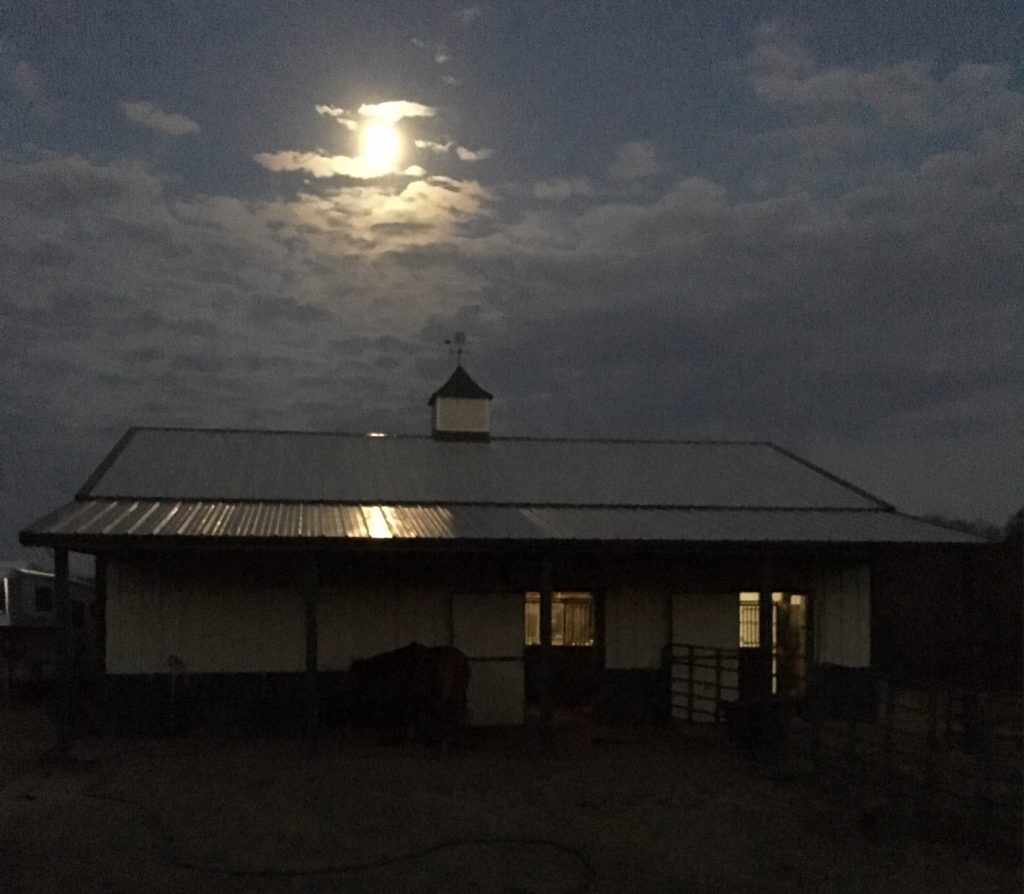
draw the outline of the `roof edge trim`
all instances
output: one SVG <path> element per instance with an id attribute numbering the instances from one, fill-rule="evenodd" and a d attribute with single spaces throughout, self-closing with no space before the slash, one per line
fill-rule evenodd
<path id="1" fill-rule="evenodd" d="M 767 442 L 770 447 L 785 456 L 800 463 L 818 474 L 875 503 L 881 508 L 890 512 L 896 512 L 896 506 L 856 486 L 835 474 L 772 442 Z"/>
<path id="2" fill-rule="evenodd" d="M 121 454 L 139 429 L 131 426 L 121 437 L 112 449 L 101 462 L 75 494 L 76 499 L 90 498 L 92 489 L 97 485 Z"/>

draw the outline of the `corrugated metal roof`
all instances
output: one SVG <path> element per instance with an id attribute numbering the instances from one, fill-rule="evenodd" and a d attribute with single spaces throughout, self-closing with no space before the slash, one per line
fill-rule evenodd
<path id="1" fill-rule="evenodd" d="M 886 504 L 769 443 L 582 441 L 526 439 L 492 439 L 488 442 L 439 441 L 428 437 L 379 437 L 310 433 L 159 429 L 139 429 L 131 431 L 78 496 L 86 497 L 236 501 L 342 502 L 374 505 L 467 503 L 515 506 L 564 506 L 837 509 L 878 508 Z"/>
<path id="2" fill-rule="evenodd" d="M 975 543 L 978 539 L 887 510 L 753 510 L 581 507 L 536 507 L 453 505 L 312 504 L 229 501 L 128 500 L 80 499 L 60 509 L 21 533 L 25 543 L 44 545 L 63 538 L 206 538 L 222 541 L 257 538 L 290 541 L 301 539 L 337 540 L 528 541 L 712 542 Z"/>

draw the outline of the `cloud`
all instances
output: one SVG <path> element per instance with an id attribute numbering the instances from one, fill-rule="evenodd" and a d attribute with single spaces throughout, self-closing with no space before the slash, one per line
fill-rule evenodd
<path id="1" fill-rule="evenodd" d="M 366 117 L 379 118 L 394 123 L 404 118 L 411 117 L 433 117 L 436 113 L 435 108 L 419 103 L 400 100 L 396 100 L 375 104 L 364 104 L 359 107 L 358 113 Z"/>
<path id="2" fill-rule="evenodd" d="M 532 187 L 533 196 L 540 199 L 557 201 L 567 199 L 574 196 L 593 196 L 595 191 L 590 181 L 584 177 L 576 177 L 574 178 L 558 178 L 534 183 Z"/>
<path id="3" fill-rule="evenodd" d="M 442 45 L 438 45 L 435 51 L 434 60 L 438 65 L 442 65 L 446 64 L 452 60 L 452 58 L 447 49 Z"/>
<path id="4" fill-rule="evenodd" d="M 351 131 L 358 129 L 358 122 L 344 109 L 327 105 L 318 104 L 314 107 L 318 114 L 334 118 L 340 125 Z"/>
<path id="5" fill-rule="evenodd" d="M 470 26 L 482 16 L 482 7 L 473 5 L 454 12 L 455 20 L 459 26 L 466 28 Z"/>
<path id="6" fill-rule="evenodd" d="M 275 172 L 294 171 L 304 171 L 317 178 L 326 178 L 340 176 L 350 177 L 356 179 L 374 179 L 386 176 L 394 176 L 394 172 L 382 171 L 380 165 L 361 156 L 352 157 L 343 155 L 328 156 L 313 152 L 305 152 L 286 150 L 273 153 L 260 153 L 253 157 L 262 167 Z M 413 167 L 409 170 L 419 170 Z"/>
<path id="7" fill-rule="evenodd" d="M 418 148 L 427 149 L 435 153 L 447 153 L 455 144 L 451 141 L 444 143 L 440 143 L 427 140 L 416 139 L 413 144 Z"/>
<path id="8" fill-rule="evenodd" d="M 447 85 L 452 86 L 460 84 L 461 82 L 457 77 L 447 74 L 441 76 L 441 82 Z"/>
<path id="9" fill-rule="evenodd" d="M 627 142 L 619 148 L 614 162 L 609 166 L 608 173 L 613 179 L 629 181 L 637 180 L 659 173 L 663 170 L 663 166 L 658 162 L 656 149 L 652 143 L 644 141 Z"/>
<path id="10" fill-rule="evenodd" d="M 56 106 L 48 95 L 44 86 L 42 74 L 34 65 L 24 61 L 20 61 L 11 70 L 11 80 L 17 94 L 21 100 L 29 105 L 33 114 L 41 118 L 50 119 L 56 117 Z"/>
<path id="11" fill-rule="evenodd" d="M 1007 86 L 1010 74 L 1005 66 L 964 62 L 943 78 L 936 77 L 934 66 L 926 60 L 904 60 L 870 65 L 823 67 L 816 62 L 789 28 L 775 21 L 758 28 L 754 47 L 743 62 L 756 94 L 767 103 L 815 112 L 830 111 L 832 115 L 846 114 L 853 118 L 858 112 L 869 111 L 883 128 L 924 133 L 1005 125 L 1019 113 L 1019 96 Z"/>
<path id="12" fill-rule="evenodd" d="M 122 108 L 129 121 L 166 136 L 177 137 L 195 133 L 200 130 L 200 124 L 182 114 L 165 112 L 153 103 L 145 100 L 139 101 L 126 101 L 122 103 Z"/>
<path id="13" fill-rule="evenodd" d="M 458 157 L 461 161 L 472 162 L 486 160 L 494 154 L 494 150 L 486 148 L 482 148 L 474 150 L 461 146 L 457 146 L 455 150 Z"/>

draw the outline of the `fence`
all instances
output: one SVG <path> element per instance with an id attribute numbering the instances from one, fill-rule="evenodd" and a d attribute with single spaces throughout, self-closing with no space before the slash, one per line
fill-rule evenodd
<path id="1" fill-rule="evenodd" d="M 810 711 L 810 731 L 819 765 L 848 770 L 869 769 L 908 793 L 955 810 L 980 809 L 986 819 L 1020 823 L 1022 802 L 1021 699 L 1019 694 L 984 692 L 961 687 L 928 685 L 881 678 L 876 682 L 877 710 L 874 718 L 838 718 L 820 709 Z"/>
<path id="2" fill-rule="evenodd" d="M 987 819 L 1020 822 L 1022 795 L 1022 701 L 1020 693 L 997 693 L 956 686 L 939 686 L 881 677 L 871 670 L 819 667 L 804 681 L 807 695 L 802 699 L 780 698 L 790 718 L 790 744 L 808 746 L 818 770 L 872 771 L 896 789 L 906 788 L 947 807 L 981 809 Z M 674 643 L 667 651 L 672 719 L 690 722 L 724 721 L 728 703 L 741 700 L 746 653 L 754 650 L 716 648 Z"/>
<path id="3" fill-rule="evenodd" d="M 715 722 L 724 719 L 722 703 L 738 700 L 740 689 L 740 650 L 707 647 L 674 643 L 669 648 L 667 658 L 669 665 L 671 710 L 671 719 L 692 722 Z"/>

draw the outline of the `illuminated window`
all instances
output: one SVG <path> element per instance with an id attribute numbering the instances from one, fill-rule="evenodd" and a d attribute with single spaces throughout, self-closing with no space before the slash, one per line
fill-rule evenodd
<path id="1" fill-rule="evenodd" d="M 554 592 L 552 604 L 552 646 L 594 646 L 593 598 L 591 592 Z M 540 594 L 536 592 L 526 593 L 525 608 L 525 645 L 530 646 L 540 645 Z"/>

